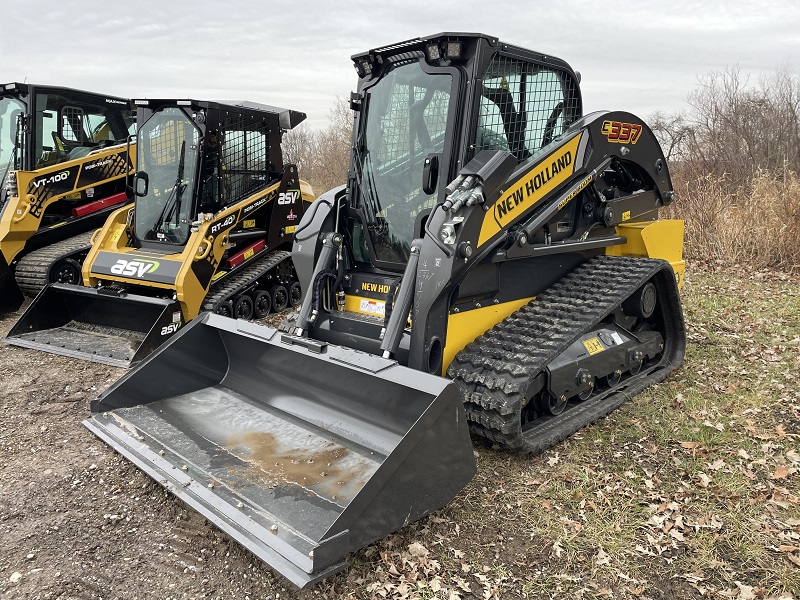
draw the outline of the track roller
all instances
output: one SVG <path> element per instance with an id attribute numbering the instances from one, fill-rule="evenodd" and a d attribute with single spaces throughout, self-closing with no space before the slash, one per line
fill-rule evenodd
<path id="1" fill-rule="evenodd" d="M 272 307 L 272 298 L 269 292 L 264 290 L 257 290 L 252 293 L 253 307 L 253 319 L 260 319 L 264 318 L 270 314 Z"/>

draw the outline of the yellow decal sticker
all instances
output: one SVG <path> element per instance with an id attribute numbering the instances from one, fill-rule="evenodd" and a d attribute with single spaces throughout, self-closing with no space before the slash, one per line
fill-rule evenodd
<path id="1" fill-rule="evenodd" d="M 285 233 L 288 234 L 292 234 L 295 232 L 296 226 L 288 226 L 286 227 L 285 228 Z"/>
<path id="2" fill-rule="evenodd" d="M 253 248 L 248 248 L 244 253 L 244 259 L 246 260 L 250 258 L 254 255 L 254 251 L 255 252 Z"/>
<path id="3" fill-rule="evenodd" d="M 219 271 L 218 273 L 214 274 L 213 278 L 212 276 L 212 281 L 214 281 L 218 279 L 227 273 L 227 271 Z"/>
<path id="4" fill-rule="evenodd" d="M 622 213 L 622 220 L 623 222 L 628 220 L 631 218 L 631 214 L 630 211 L 626 211 Z"/>
<path id="5" fill-rule="evenodd" d="M 583 134 L 579 133 L 562 146 L 540 161 L 524 176 L 507 190 L 485 214 L 479 236 L 478 247 L 518 220 L 528 210 L 562 184 L 574 173 L 577 149 Z"/>
<path id="6" fill-rule="evenodd" d="M 59 227 L 66 224 L 66 222 L 62 222 L 49 226 L 49 229 L 53 229 L 57 227 Z"/>
<path id="7" fill-rule="evenodd" d="M 582 342 L 587 351 L 591 355 L 593 355 L 601 352 L 605 349 L 600 341 L 597 337 L 593 337 Z"/>
<path id="8" fill-rule="evenodd" d="M 255 226 L 255 221 L 254 219 L 252 220 L 244 220 L 243 223 L 243 228 L 254 228 Z"/>
<path id="9" fill-rule="evenodd" d="M 81 198 L 81 194 L 80 192 L 76 192 L 74 193 L 68 194 L 64 196 L 64 199 L 72 200 Z"/>
<path id="10" fill-rule="evenodd" d="M 362 291 L 378 293 L 384 294 L 388 294 L 390 289 L 389 285 L 370 282 L 362 282 L 361 287 Z"/>
<path id="11" fill-rule="evenodd" d="M 124 231 L 124 228 L 125 227 L 121 226 L 116 228 L 113 232 L 110 240 L 112 244 L 118 242 L 122 235 Z"/>

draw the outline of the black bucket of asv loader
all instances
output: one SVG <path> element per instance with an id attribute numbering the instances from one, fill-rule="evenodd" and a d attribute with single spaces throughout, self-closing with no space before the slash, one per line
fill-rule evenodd
<path id="1" fill-rule="evenodd" d="M 268 327 L 204 313 L 92 403 L 92 416 L 84 425 L 160 483 L 300 588 L 346 567 L 346 555 L 447 504 L 473 477 L 476 467 L 461 398 L 453 381 L 411 370 L 389 360 L 333 345 L 286 343 L 299 340 Z"/>
<path id="2" fill-rule="evenodd" d="M 181 326 L 181 312 L 179 303 L 170 300 L 131 294 L 104 294 L 94 288 L 65 284 L 49 284 L 41 291 L 9 332 L 5 342 L 10 344 L 121 367 L 130 367 L 146 357 Z"/>

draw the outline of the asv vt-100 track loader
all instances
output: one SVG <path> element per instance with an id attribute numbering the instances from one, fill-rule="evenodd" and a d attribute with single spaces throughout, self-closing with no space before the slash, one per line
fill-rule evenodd
<path id="1" fill-rule="evenodd" d="M 94 401 L 88 427 L 205 516 L 297 584 L 304 585 L 346 565 L 346 554 L 446 504 L 476 472 L 468 431 L 521 452 L 538 452 L 604 415 L 647 386 L 661 380 L 682 363 L 686 339 L 677 283 L 683 272 L 681 222 L 658 221 L 658 209 L 674 198 L 665 159 L 649 127 L 626 111 L 583 114 L 577 76 L 565 62 L 476 34 L 442 34 L 376 49 L 353 57 L 360 79 L 351 103 L 356 115 L 348 184 L 319 198 L 296 229 L 293 257 L 305 294 L 293 335 L 212 315 L 196 320 L 149 360 Z"/>
<path id="2" fill-rule="evenodd" d="M 133 114 L 127 99 L 66 88 L 31 84 L 10 83 L 0 85 L 0 314 L 16 310 L 22 303 L 25 295 L 34 296 L 49 282 L 80 283 L 82 262 L 90 246 L 91 233 L 103 224 L 111 212 L 128 200 L 124 181 L 133 168 L 128 160 L 127 139 L 133 128 Z"/>
<path id="3" fill-rule="evenodd" d="M 137 100 L 138 170 L 134 177 L 135 204 L 113 213 L 95 238 L 83 267 L 83 286 L 52 284 L 42 291 L 8 335 L 8 343 L 119 366 L 136 364 L 203 310 L 244 319 L 265 317 L 271 310 L 278 312 L 301 302 L 302 292 L 293 270 L 290 253 L 292 234 L 313 194 L 309 185 L 299 179 L 295 165 L 284 165 L 280 142 L 284 132 L 302 122 L 306 114 L 251 102 L 223 103 L 189 100 Z"/>

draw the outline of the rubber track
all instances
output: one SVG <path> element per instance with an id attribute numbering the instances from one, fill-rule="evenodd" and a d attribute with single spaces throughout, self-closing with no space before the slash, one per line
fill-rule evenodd
<path id="1" fill-rule="evenodd" d="M 203 310 L 214 310 L 218 303 L 232 297 L 241 290 L 248 287 L 284 261 L 292 257 L 289 251 L 272 251 L 253 263 L 238 273 L 211 287 L 203 302 Z"/>
<path id="2" fill-rule="evenodd" d="M 51 267 L 60 260 L 87 251 L 91 248 L 91 238 L 96 230 L 92 230 L 60 241 L 28 253 L 18 261 L 15 270 L 15 278 L 21 290 L 27 295 L 35 297 L 49 281 L 48 277 Z"/>
<path id="3" fill-rule="evenodd" d="M 584 263 L 519 310 L 470 343 L 458 353 L 448 369 L 448 376 L 460 383 L 471 432 L 514 450 L 532 453 L 540 452 L 594 421 L 606 415 L 643 388 L 665 378 L 682 360 L 685 343 L 683 318 L 671 268 L 664 260 L 601 256 Z M 563 413 L 554 417 L 539 417 L 523 431 L 521 424 L 521 409 L 529 383 L 546 368 L 547 364 L 583 335 L 597 326 L 631 294 L 666 267 L 675 293 L 660 296 L 669 325 L 666 337 L 674 334 L 678 357 L 672 356 L 669 345 L 659 364 L 630 377 L 617 387 L 596 395 L 584 402 L 571 402 Z"/>

